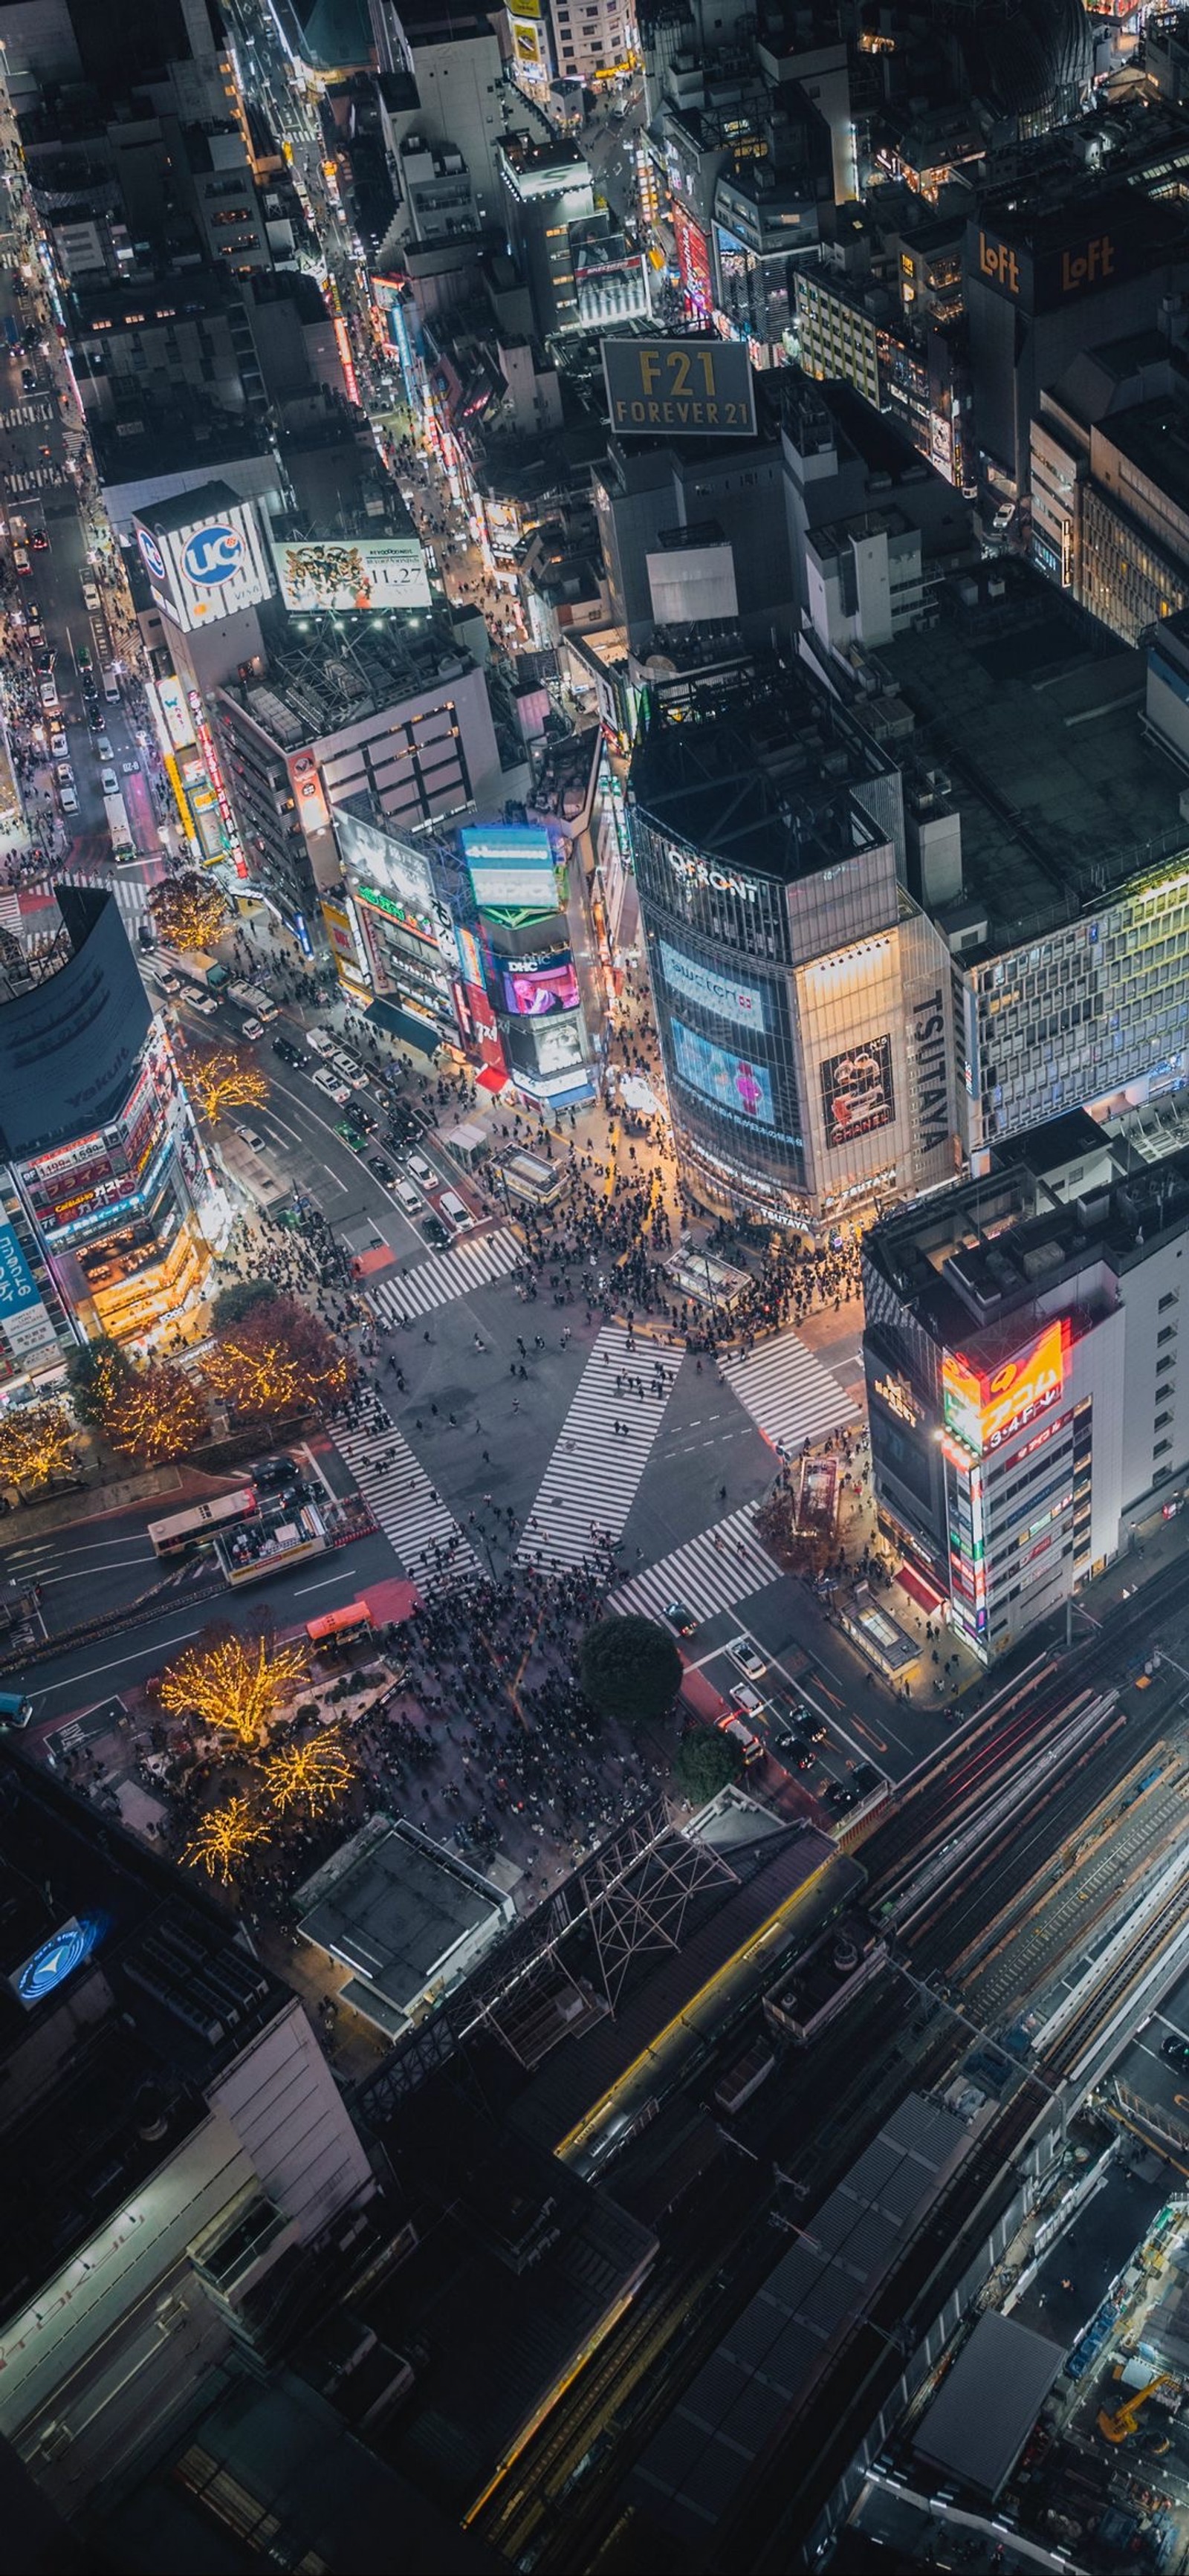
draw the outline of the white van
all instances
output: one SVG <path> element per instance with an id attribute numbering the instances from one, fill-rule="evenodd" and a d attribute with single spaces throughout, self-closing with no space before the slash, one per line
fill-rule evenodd
<path id="1" fill-rule="evenodd" d="M 114 667 L 107 667 L 102 674 L 103 695 L 106 701 L 113 704 L 119 703 L 120 691 L 116 673 Z"/>
<path id="2" fill-rule="evenodd" d="M 439 1210 L 455 1232 L 462 1231 L 473 1222 L 471 1212 L 458 1193 L 452 1190 L 445 1190 L 439 1202 Z"/>

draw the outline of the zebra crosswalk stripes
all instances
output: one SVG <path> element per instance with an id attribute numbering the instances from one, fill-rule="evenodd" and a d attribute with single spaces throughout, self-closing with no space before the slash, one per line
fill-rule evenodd
<path id="1" fill-rule="evenodd" d="M 739 1509 L 618 1587 L 609 1597 L 611 1611 L 654 1617 L 662 1615 L 670 1602 L 679 1601 L 700 1624 L 782 1577 L 782 1570 L 753 1534 L 751 1509 Z"/>
<path id="2" fill-rule="evenodd" d="M 511 1273 L 522 1259 L 521 1248 L 507 1228 L 498 1228 L 494 1233 L 462 1242 L 419 1263 L 401 1275 L 368 1283 L 368 1296 L 385 1321 L 427 1313 L 442 1304 L 465 1295 Z"/>
<path id="3" fill-rule="evenodd" d="M 376 1520 L 402 1565 L 423 1593 L 478 1579 L 481 1569 L 474 1550 L 414 1454 L 382 1410 L 378 1427 L 352 1426 L 341 1416 L 331 1426 L 333 1439 Z"/>
<path id="4" fill-rule="evenodd" d="M 16 427 L 48 422 L 53 416 L 53 405 L 43 399 L 14 406 L 0 413 L 0 429 L 10 430 Z"/>
<path id="5" fill-rule="evenodd" d="M 22 889 L 27 895 L 44 900 L 51 898 L 55 885 L 64 884 L 94 888 L 113 893 L 122 917 L 132 927 L 145 917 L 147 909 L 147 889 L 141 878 L 114 874 L 110 877 L 100 873 L 63 867 L 42 878 L 37 879 Z"/>
<path id="6" fill-rule="evenodd" d="M 756 1348 L 746 1359 L 731 1358 L 724 1363 L 723 1372 L 727 1385 L 774 1448 L 791 1458 L 807 1440 L 814 1441 L 857 1417 L 857 1408 L 835 1379 L 790 1328 Z"/>
<path id="7" fill-rule="evenodd" d="M 610 1324 L 599 1330 L 518 1546 L 519 1561 L 559 1568 L 576 1566 L 600 1540 L 620 1538 L 664 1416 L 678 1366 L 672 1357 L 663 1359 L 664 1383 L 660 1388 L 655 1357 L 648 1345 L 633 1347 L 626 1328 Z M 617 1375 L 642 1380 L 644 1393 L 615 1386 Z"/>

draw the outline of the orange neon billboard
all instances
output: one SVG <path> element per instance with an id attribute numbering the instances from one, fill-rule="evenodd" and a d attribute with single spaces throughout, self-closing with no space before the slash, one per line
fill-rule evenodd
<path id="1" fill-rule="evenodd" d="M 1018 1428 L 1061 1397 L 1065 1375 L 1065 1328 L 1061 1319 L 1054 1319 L 1016 1356 L 987 1372 L 960 1355 L 946 1353 L 943 1362 L 943 1400 L 946 1425 L 977 1457 L 997 1448 Z"/>

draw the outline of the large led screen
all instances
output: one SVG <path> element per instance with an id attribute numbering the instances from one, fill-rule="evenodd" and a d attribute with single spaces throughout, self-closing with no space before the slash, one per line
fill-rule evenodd
<path id="1" fill-rule="evenodd" d="M 286 608 L 295 612 L 334 612 L 424 608 L 432 603 L 422 546 L 416 538 L 328 540 L 289 540 L 273 537 L 271 543 L 279 589 Z"/>
<path id="2" fill-rule="evenodd" d="M 827 1145 L 836 1148 L 891 1124 L 895 1116 L 890 1035 L 886 1033 L 864 1041 L 821 1063 L 820 1076 Z"/>
<path id="3" fill-rule="evenodd" d="M 771 1082 L 767 1069 L 713 1043 L 675 1019 L 670 1023 L 677 1073 L 690 1089 L 714 1101 L 732 1117 L 771 1127 L 776 1123 Z"/>
<path id="4" fill-rule="evenodd" d="M 738 977 L 719 974 L 663 939 L 658 944 L 665 982 L 686 1000 L 701 1006 L 719 1018 L 763 1029 L 768 1026 L 767 998 L 763 987 Z"/>
<path id="5" fill-rule="evenodd" d="M 506 1007 L 513 1015 L 534 1018 L 576 1009 L 579 1003 L 578 983 L 572 960 L 568 959 L 553 968 L 522 971 L 505 970 L 503 976 Z"/>

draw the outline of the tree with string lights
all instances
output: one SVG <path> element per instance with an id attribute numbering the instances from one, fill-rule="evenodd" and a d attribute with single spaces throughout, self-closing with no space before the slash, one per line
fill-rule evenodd
<path id="1" fill-rule="evenodd" d="M 191 869 L 173 873 L 149 889 L 148 902 L 154 924 L 161 939 L 177 952 L 208 948 L 220 935 L 228 919 L 228 905 L 220 888 L 203 872 Z"/>
<path id="2" fill-rule="evenodd" d="M 209 1123 L 215 1124 L 228 1110 L 259 1107 L 268 1099 L 269 1081 L 246 1049 L 229 1047 L 206 1047 L 188 1044 L 183 1067 L 185 1087 Z"/>
<path id="3" fill-rule="evenodd" d="M 227 1329 L 218 1331 L 203 1364 L 213 1391 L 239 1416 L 249 1419 L 284 1417 L 341 1403 L 352 1383 L 356 1366 L 317 1317 L 295 1299 L 280 1296 L 260 1302 Z"/>
<path id="4" fill-rule="evenodd" d="M 184 1851 L 183 1858 L 188 1865 L 204 1867 L 211 1877 L 218 1876 L 225 1885 L 234 1882 L 247 1853 L 269 1839 L 269 1823 L 242 1795 L 234 1794 L 222 1805 L 211 1809 L 203 1816 L 193 1839 Z"/>
<path id="5" fill-rule="evenodd" d="M 32 1405 L 13 1408 L 0 1415 L 0 1484 L 35 1491 L 76 1473 L 75 1433 L 63 1406 L 50 1400 Z"/>
<path id="6" fill-rule="evenodd" d="M 358 1775 L 335 1730 L 327 1730 L 306 1742 L 289 1746 L 273 1755 L 263 1766 L 263 1781 L 269 1797 L 282 1815 L 294 1810 L 310 1819 L 326 1814 L 350 1789 Z"/>
<path id="7" fill-rule="evenodd" d="M 109 1400 L 100 1413 L 100 1426 L 114 1450 L 152 1465 L 189 1455 L 209 1433 L 209 1412 L 201 1389 L 184 1370 L 167 1360 L 155 1360 L 116 1379 Z"/>
<path id="8" fill-rule="evenodd" d="M 158 1688 L 159 1703 L 171 1714 L 188 1715 L 232 1737 L 245 1748 L 255 1749 L 283 1703 L 290 1697 L 306 1674 L 308 1658 L 303 1644 L 280 1644 L 268 1636 L 246 1637 L 236 1630 L 201 1639 L 165 1671 Z"/>

